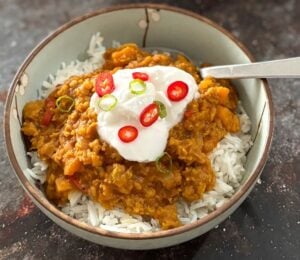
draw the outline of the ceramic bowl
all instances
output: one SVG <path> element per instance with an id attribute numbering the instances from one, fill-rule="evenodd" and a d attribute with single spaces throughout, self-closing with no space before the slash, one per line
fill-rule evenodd
<path id="1" fill-rule="evenodd" d="M 243 45 L 228 32 L 213 22 L 197 14 L 173 7 L 149 4 L 135 4 L 104 9 L 77 18 L 59 28 L 44 40 L 31 52 L 18 71 L 9 90 L 5 111 L 5 137 L 7 150 L 11 163 L 20 182 L 33 201 L 46 215 L 63 228 L 81 237 L 99 244 L 118 248 L 135 249 L 150 249 L 164 247 L 180 243 L 196 237 L 210 230 L 230 215 L 246 198 L 255 184 L 265 164 L 270 147 L 273 130 L 273 109 L 271 95 L 268 83 L 264 80 L 247 79 L 235 81 L 240 98 L 252 122 L 252 135 L 254 142 L 253 146 L 247 156 L 246 171 L 242 184 L 239 189 L 229 201 L 219 208 L 205 217 L 193 223 L 169 230 L 152 233 L 130 234 L 113 232 L 87 225 L 76 220 L 66 215 L 48 201 L 42 192 L 28 181 L 23 171 L 30 166 L 27 157 L 23 138 L 20 131 L 22 116 L 22 108 L 26 102 L 36 99 L 42 83 L 50 73 L 56 72 L 62 62 L 68 62 L 75 59 L 86 50 L 91 36 L 96 32 L 100 32 L 104 39 L 104 45 L 109 47 L 114 39 L 122 43 L 134 42 L 143 47 L 158 46 L 177 49 L 195 60 L 218 64 L 248 63 L 253 61 L 251 54 Z"/>

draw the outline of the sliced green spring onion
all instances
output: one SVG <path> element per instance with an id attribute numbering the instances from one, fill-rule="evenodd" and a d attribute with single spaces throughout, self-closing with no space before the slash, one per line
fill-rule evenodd
<path id="1" fill-rule="evenodd" d="M 156 162 L 155 160 L 157 170 L 163 173 L 168 174 L 172 173 L 173 164 L 172 161 L 172 157 L 166 152 L 163 153 L 163 154 L 156 159 Z"/>
<path id="2" fill-rule="evenodd" d="M 160 118 L 165 118 L 167 115 L 167 111 L 165 106 L 162 102 L 158 101 L 154 101 L 154 103 L 158 106 L 159 110 L 159 114 Z"/>
<path id="3" fill-rule="evenodd" d="M 56 106 L 61 112 L 68 113 L 71 111 L 75 104 L 75 100 L 71 97 L 67 95 L 64 95 L 60 97 L 56 100 Z"/>
<path id="4" fill-rule="evenodd" d="M 110 111 L 116 106 L 118 101 L 116 97 L 114 95 L 110 94 L 105 94 L 104 96 L 100 98 L 98 102 L 98 106 L 104 111 Z"/>
<path id="5" fill-rule="evenodd" d="M 139 79 L 135 79 L 131 81 L 129 85 L 130 92 L 133 94 L 139 95 L 144 93 L 146 90 L 146 83 L 143 81 Z"/>

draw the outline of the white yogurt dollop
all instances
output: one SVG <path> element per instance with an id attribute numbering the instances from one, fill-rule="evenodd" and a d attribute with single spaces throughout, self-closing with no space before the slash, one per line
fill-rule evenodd
<path id="1" fill-rule="evenodd" d="M 117 150 L 122 157 L 130 161 L 145 162 L 155 161 L 165 151 L 170 129 L 182 120 L 183 114 L 188 103 L 199 96 L 198 87 L 193 77 L 188 73 L 175 67 L 165 66 L 154 66 L 152 67 L 142 67 L 134 69 L 128 69 L 118 70 L 113 76 L 115 89 L 111 94 L 117 98 L 118 102 L 116 106 L 110 111 L 106 112 L 100 109 L 98 105 L 99 96 L 95 92 L 91 98 L 90 106 L 96 110 L 98 114 L 97 118 L 98 122 L 98 133 L 101 138 Z M 140 115 L 144 109 L 155 101 L 160 101 L 165 105 L 168 115 L 164 118 L 160 118 L 149 127 L 144 127 L 140 122 Z M 188 86 L 188 93 L 186 97 L 180 101 L 174 102 L 169 100 L 167 94 L 167 88 L 173 81 L 184 81 Z M 142 94 L 137 95 L 130 93 L 129 84 L 133 79 L 132 72 L 141 72 L 146 73 L 150 77 L 146 82 L 146 91 Z M 127 143 L 121 141 L 118 134 L 119 129 L 127 125 L 132 125 L 138 129 L 138 136 L 134 141 Z"/>

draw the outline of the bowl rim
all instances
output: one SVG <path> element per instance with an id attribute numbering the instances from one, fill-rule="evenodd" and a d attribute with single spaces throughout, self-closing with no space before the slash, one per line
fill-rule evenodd
<path id="1" fill-rule="evenodd" d="M 185 15 L 196 19 L 214 28 L 223 34 L 235 43 L 245 54 L 251 62 L 254 62 L 254 58 L 247 48 L 234 36 L 224 28 L 207 18 L 188 10 L 164 4 L 140 3 L 132 4 L 116 5 L 100 9 L 77 17 L 62 25 L 41 41 L 29 54 L 19 68 L 9 88 L 4 110 L 4 133 L 6 148 L 11 166 L 16 174 L 18 179 L 25 190 L 33 199 L 34 202 L 42 209 L 47 211 L 53 216 L 68 225 L 70 225 L 77 229 L 97 235 L 104 236 L 116 239 L 142 240 L 149 239 L 154 239 L 178 235 L 204 225 L 231 209 L 233 205 L 239 201 L 248 190 L 252 187 L 259 176 L 267 160 L 273 136 L 274 128 L 274 110 L 271 92 L 269 85 L 266 79 L 261 79 L 266 93 L 269 112 L 270 116 L 268 138 L 262 155 L 257 166 L 247 180 L 235 194 L 223 205 L 199 220 L 179 227 L 167 230 L 162 230 L 154 232 L 136 233 L 125 233 L 106 230 L 102 228 L 89 225 L 73 218 L 65 214 L 48 201 L 45 197 L 40 196 L 40 191 L 28 181 L 18 162 L 12 146 L 10 131 L 10 126 L 11 108 L 16 86 L 17 86 L 19 79 L 33 59 L 35 58 L 44 47 L 56 37 L 71 27 L 96 16 L 117 11 L 128 9 L 156 9 L 170 11 L 179 14 Z"/>

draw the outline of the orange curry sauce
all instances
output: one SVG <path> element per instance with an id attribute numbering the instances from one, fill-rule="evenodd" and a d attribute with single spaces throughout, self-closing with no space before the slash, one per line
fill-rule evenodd
<path id="1" fill-rule="evenodd" d="M 40 158 L 48 164 L 47 177 L 45 188 L 47 197 L 58 206 L 65 205 L 69 191 L 79 190 L 108 209 L 120 207 L 130 214 L 136 214 L 157 219 L 163 229 L 170 229 L 181 225 L 177 216 L 176 203 L 180 197 L 189 202 L 200 199 L 203 193 L 213 188 L 215 181 L 215 177 L 208 155 L 228 132 L 236 132 L 240 130 L 240 123 L 235 111 L 237 106 L 237 94 L 228 81 L 209 78 L 202 81 L 196 68 L 184 56 L 178 56 L 175 60 L 165 54 L 150 54 L 141 50 L 134 44 L 127 44 L 115 49 L 109 49 L 105 54 L 105 64 L 101 69 L 89 74 L 71 77 L 62 84 L 57 86 L 47 99 L 30 102 L 25 105 L 23 112 L 24 123 L 21 131 L 30 140 L 30 150 L 37 151 Z M 117 69 L 151 66 L 156 65 L 175 66 L 191 74 L 199 85 L 200 98 L 191 102 L 187 107 L 182 121 L 170 130 L 166 151 L 172 158 L 173 165 L 171 174 L 163 173 L 157 169 L 155 162 L 143 163 L 128 161 L 122 158 L 115 149 L 99 138 L 97 131 L 97 122 L 96 113 L 89 106 L 90 98 L 95 91 L 95 79 L 100 71 L 109 71 L 113 74 Z M 70 112 L 64 112 L 55 105 L 56 100 L 63 95 L 69 95 L 75 102 Z M 62 103 L 71 102 L 63 99 Z"/>

